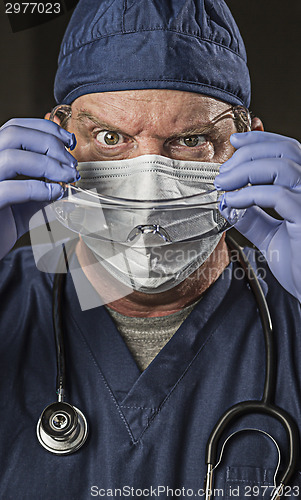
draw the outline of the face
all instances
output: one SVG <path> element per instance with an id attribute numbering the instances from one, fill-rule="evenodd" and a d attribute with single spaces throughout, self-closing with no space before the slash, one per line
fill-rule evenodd
<path id="1" fill-rule="evenodd" d="M 231 106 L 215 99 L 189 92 L 166 90 L 136 90 L 132 91 L 109 92 L 84 95 L 75 100 L 72 106 L 72 116 L 68 122 L 68 130 L 75 133 L 77 140 L 77 145 L 72 154 L 80 161 L 96 161 L 128 159 L 147 154 L 155 154 L 164 156 L 174 159 L 194 161 L 204 161 L 222 163 L 232 156 L 234 149 L 229 141 L 230 135 L 236 131 Z"/>
<path id="2" fill-rule="evenodd" d="M 140 90 L 136 91 L 111 92 L 83 95 L 72 103 L 72 115 L 68 122 L 68 130 L 76 134 L 77 146 L 72 152 L 78 161 L 97 161 L 130 159 L 149 154 L 162 155 L 176 160 L 199 161 L 222 163 L 232 156 L 234 149 L 229 141 L 230 135 L 236 131 L 232 107 L 221 101 L 194 93 L 166 90 Z M 172 300 L 192 300 L 209 286 L 211 278 L 196 277 L 186 280 L 170 290 L 157 294 L 155 299 L 150 295 L 136 291 L 131 294 L 133 305 L 137 306 L 136 299 L 148 306 L 151 299 L 153 305 L 160 306 L 162 295 L 166 293 L 166 301 Z M 80 262 L 84 269 L 86 262 L 91 263 L 90 256 Z M 93 283 L 98 282 L 97 278 L 91 276 Z M 213 266 L 209 262 L 208 269 Z"/>

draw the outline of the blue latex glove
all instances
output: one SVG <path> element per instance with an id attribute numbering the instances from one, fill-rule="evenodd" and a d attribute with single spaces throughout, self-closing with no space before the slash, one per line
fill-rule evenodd
<path id="1" fill-rule="evenodd" d="M 230 221 L 235 214 L 235 209 L 247 208 L 244 216 L 235 224 L 235 228 L 257 246 L 266 258 L 272 272 L 282 286 L 300 301 L 301 295 L 301 144 L 294 139 L 272 133 L 253 131 L 231 135 L 230 141 L 237 151 L 220 169 L 220 173 L 216 178 L 215 185 L 217 189 L 229 191 L 223 195 L 220 205 L 220 210 L 223 216 Z M 279 221 L 264 212 L 260 207 L 267 208 L 273 208 L 284 219 Z M 249 183 L 253 185 L 245 187 Z"/>
<path id="2" fill-rule="evenodd" d="M 77 179 L 76 160 L 64 147 L 75 148 L 75 136 L 52 122 L 44 119 L 14 119 L 9 121 L 0 128 L 0 231 L 1 235 L 0 248 L 0 259 L 8 253 L 18 238 L 28 230 L 28 224 L 32 215 L 52 200 L 58 199 L 63 193 L 62 187 L 58 184 L 39 181 L 31 178 L 39 179 L 44 177 L 53 181 L 73 182 Z M 21 180 L 13 180 L 18 173 L 27 176 L 31 179 Z"/>

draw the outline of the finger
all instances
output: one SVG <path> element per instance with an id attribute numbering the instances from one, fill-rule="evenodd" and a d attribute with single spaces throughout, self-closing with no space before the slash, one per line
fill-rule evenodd
<path id="1" fill-rule="evenodd" d="M 238 231 L 255 245 L 266 257 L 266 250 L 275 233 L 282 222 L 275 219 L 258 207 L 251 207 L 246 210 L 244 215 L 234 226 Z M 234 209 L 228 208 L 222 211 L 222 215 L 231 223 L 231 211 Z"/>
<path id="2" fill-rule="evenodd" d="M 218 189 L 229 191 L 241 188 L 249 183 L 253 185 L 260 184 L 274 184 L 292 188 L 300 186 L 301 182 L 301 165 L 291 160 L 280 158 L 267 158 L 243 163 L 238 166 L 219 174 L 216 178 L 214 182 L 215 187 Z"/>
<path id="3" fill-rule="evenodd" d="M 35 180 L 24 181 L 4 181 L 0 183 L 0 209 L 4 208 L 11 205 L 23 203 L 31 201 L 52 201 L 63 195 L 64 189 L 59 184 L 47 183 Z"/>
<path id="4" fill-rule="evenodd" d="M 59 162 L 51 157 L 28 151 L 14 150 L 0 151 L 0 181 L 7 179 L 12 179 L 18 175 L 24 175 L 35 178 L 40 178 L 44 177 L 55 181 L 68 182 L 75 182 L 78 178 L 79 175 L 76 169 L 65 164 Z"/>
<path id="5" fill-rule="evenodd" d="M 231 144 L 236 148 L 240 147 L 243 145 L 247 145 L 254 144 L 262 142 L 276 142 L 284 140 L 286 141 L 288 140 L 297 144 L 300 144 L 296 139 L 286 136 L 274 133 L 262 131 L 251 131 L 247 132 L 241 133 L 236 133 L 231 135 L 230 140 Z"/>
<path id="6" fill-rule="evenodd" d="M 247 208 L 253 206 L 258 206 L 264 208 L 274 208 L 278 214 L 289 222 L 301 222 L 301 198 L 300 193 L 293 192 L 285 187 L 273 185 L 268 185 L 266 186 L 253 186 L 244 188 L 234 192 L 226 192 L 222 197 L 220 205 L 221 210 L 223 210 L 227 207 L 238 208 Z"/>
<path id="7" fill-rule="evenodd" d="M 270 241 L 267 235 L 273 235 L 274 233 L 282 222 L 275 219 L 258 207 L 252 206 L 246 210 L 243 216 L 234 226 L 240 233 L 252 242 L 252 243 L 263 251 L 264 250 L 263 243 L 266 245 Z M 230 207 L 227 207 L 221 211 L 222 215 L 232 224 L 233 219 L 232 212 L 234 209 Z"/>
<path id="8" fill-rule="evenodd" d="M 61 137 L 38 130 L 13 125 L 6 128 L 0 132 L 0 151 L 11 149 L 25 150 L 49 156 L 56 159 L 61 162 L 67 164 L 76 165 L 77 163 L 75 159 L 65 148 Z"/>
<path id="9" fill-rule="evenodd" d="M 13 126 L 23 127 L 35 130 L 39 130 L 48 134 L 54 135 L 58 138 L 63 141 L 65 145 L 72 150 L 75 147 L 76 143 L 75 135 L 64 129 L 54 122 L 45 119 L 27 118 L 14 118 L 5 123 L 0 129 L 0 132 L 8 127 Z"/>
<path id="10" fill-rule="evenodd" d="M 245 162 L 253 161 L 258 159 L 273 158 L 287 158 L 301 165 L 301 147 L 299 143 L 293 139 L 286 139 L 288 138 L 277 141 L 258 142 L 249 144 L 236 144 L 237 149 L 231 158 L 224 163 L 220 168 L 221 172 L 231 169 Z"/>

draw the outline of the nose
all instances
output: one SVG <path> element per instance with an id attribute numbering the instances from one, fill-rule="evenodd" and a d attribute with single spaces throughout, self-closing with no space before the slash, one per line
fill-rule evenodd
<path id="1" fill-rule="evenodd" d="M 159 155 L 164 156 L 164 145 L 164 141 L 156 138 L 143 138 L 138 141 L 134 151 L 133 152 L 133 157 L 135 157 L 143 155 Z"/>

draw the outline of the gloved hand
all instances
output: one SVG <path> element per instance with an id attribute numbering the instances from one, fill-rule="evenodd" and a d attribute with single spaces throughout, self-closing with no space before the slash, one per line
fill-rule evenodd
<path id="1" fill-rule="evenodd" d="M 28 224 L 32 215 L 52 200 L 58 199 L 63 193 L 62 187 L 58 184 L 32 180 L 44 177 L 53 181 L 74 182 L 78 175 L 76 169 L 77 161 L 64 147 L 75 148 L 75 136 L 52 122 L 44 119 L 14 119 L 9 121 L 0 128 L 0 232 L 1 236 L 0 245 L 0 259 L 6 255 L 13 246 L 18 238 L 28 230 Z M 13 180 L 17 174 L 28 176 L 29 180 Z"/>
<path id="2" fill-rule="evenodd" d="M 241 220 L 235 224 L 235 228 L 257 246 L 266 258 L 272 272 L 282 286 L 300 301 L 301 297 L 301 151 L 301 144 L 294 139 L 272 133 L 253 131 L 252 132 L 233 134 L 230 139 L 231 143 L 237 150 L 229 160 L 224 163 L 220 169 L 220 173 L 216 178 L 215 185 L 217 189 L 229 191 L 223 195 L 220 204 L 220 211 L 225 218 L 231 221 L 235 213 L 235 209 L 247 209 Z M 261 209 L 270 207 L 275 210 L 284 220 L 277 220 L 266 213 Z"/>

